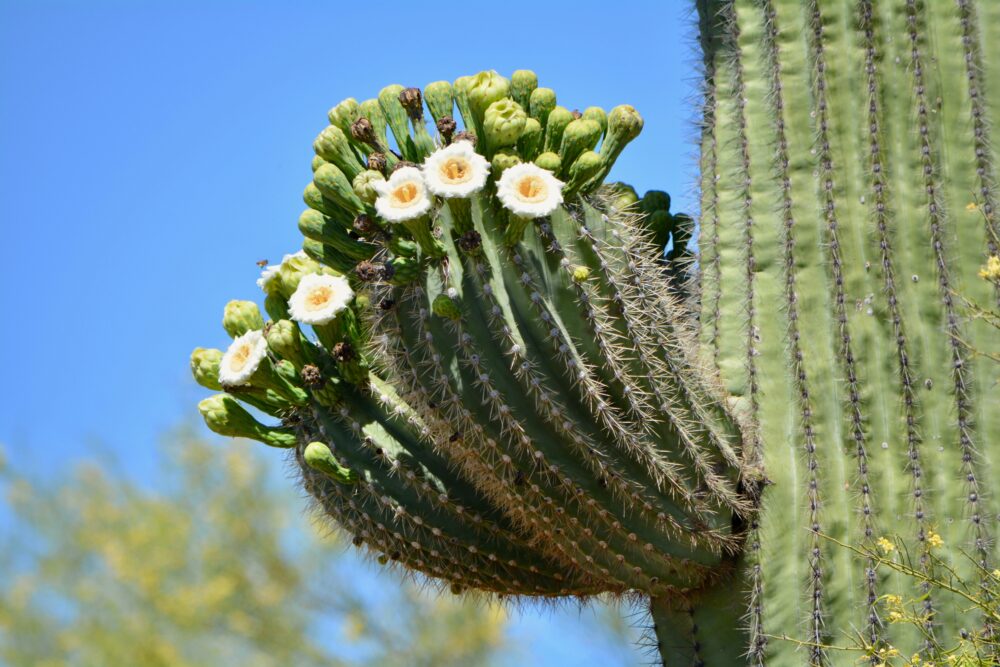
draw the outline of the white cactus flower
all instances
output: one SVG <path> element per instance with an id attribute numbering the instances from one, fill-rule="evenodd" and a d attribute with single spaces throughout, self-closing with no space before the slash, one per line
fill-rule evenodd
<path id="1" fill-rule="evenodd" d="M 289 311 L 292 319 L 305 324 L 316 325 L 328 323 L 335 318 L 337 314 L 346 308 L 352 299 L 354 294 L 347 279 L 343 277 L 316 273 L 303 276 L 289 302 Z"/>
<path id="2" fill-rule="evenodd" d="M 266 356 L 268 347 L 261 330 L 252 330 L 236 338 L 229 347 L 221 359 L 218 378 L 221 385 L 226 386 L 238 386 L 247 384 Z"/>
<path id="3" fill-rule="evenodd" d="M 562 191 L 564 184 L 553 176 L 551 172 L 531 163 L 523 163 L 507 168 L 498 182 L 498 196 L 504 207 L 519 217 L 528 218 L 535 218 L 548 215 L 563 202 Z"/>
<path id="4" fill-rule="evenodd" d="M 422 216 L 430 210 L 431 202 L 421 170 L 416 167 L 402 167 L 391 174 L 388 180 L 372 183 L 379 195 L 375 203 L 375 208 L 379 216 L 389 222 L 402 222 Z"/>
<path id="5" fill-rule="evenodd" d="M 489 173 L 490 165 L 484 157 L 476 152 L 470 141 L 458 141 L 435 152 L 426 158 L 423 168 L 423 173 L 427 188 L 434 194 L 444 198 L 467 198 L 484 187 Z"/>

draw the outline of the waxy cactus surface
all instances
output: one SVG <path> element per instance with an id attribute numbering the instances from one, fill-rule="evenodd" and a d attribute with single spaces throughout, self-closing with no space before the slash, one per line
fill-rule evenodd
<path id="1" fill-rule="evenodd" d="M 199 348 L 191 357 L 195 379 L 218 393 L 199 406 L 211 429 L 288 449 L 315 504 L 382 562 L 420 572 L 454 591 L 541 597 L 623 594 L 649 597 L 656 646 L 665 665 L 838 665 L 997 664 L 997 618 L 969 601 L 996 605 L 1000 421 L 996 366 L 984 355 L 997 331 L 967 314 L 965 303 L 1000 304 L 993 120 L 1000 111 L 1000 3 L 983 0 L 698 0 L 705 72 L 699 263 L 689 261 L 690 217 L 671 213 L 669 196 L 605 181 L 617 157 L 643 126 L 634 108 L 569 110 L 530 72 L 486 72 L 416 88 L 387 86 L 372 100 L 340 102 L 314 144 L 313 179 L 304 192 L 303 249 L 261 275 L 267 321 L 252 302 L 230 302 L 222 323 L 233 341 L 226 351 Z M 895 623 L 900 600 L 913 601 L 915 622 Z M 960 639 L 974 649 L 961 664 L 946 648 Z M 273 425 L 261 424 L 241 403 L 273 417 Z"/>

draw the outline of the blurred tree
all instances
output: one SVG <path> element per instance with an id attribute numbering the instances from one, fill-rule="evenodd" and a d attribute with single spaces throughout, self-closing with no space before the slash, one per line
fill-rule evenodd
<path id="1" fill-rule="evenodd" d="M 10 508 L 0 514 L 0 663 L 11 667 L 86 666 L 196 667 L 294 665 L 298 667 L 373 664 L 391 666 L 469 666 L 489 664 L 503 642 L 504 612 L 448 596 L 421 595 L 417 584 L 384 584 L 354 558 L 345 557 L 338 537 L 315 525 L 308 531 L 281 513 L 292 504 L 280 497 L 291 485 L 267 476 L 256 449 L 213 445 L 182 431 L 168 439 L 162 478 L 144 486 L 119 473 L 112 464 L 83 464 L 65 478 L 36 481 L 0 462 L 0 481 Z"/>

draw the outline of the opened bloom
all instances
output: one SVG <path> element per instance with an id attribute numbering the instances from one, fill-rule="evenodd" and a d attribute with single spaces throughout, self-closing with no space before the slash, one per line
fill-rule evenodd
<path id="1" fill-rule="evenodd" d="M 220 363 L 218 380 L 222 386 L 237 386 L 247 384 L 266 356 L 268 348 L 262 332 L 258 330 L 252 330 L 236 338 L 223 355 Z"/>
<path id="2" fill-rule="evenodd" d="M 277 265 L 269 265 L 263 268 L 257 282 L 258 287 L 267 293 L 269 283 L 277 276 L 281 265 L 291 260 L 308 257 L 303 250 L 295 253 L 284 255 L 281 263 Z"/>
<path id="3" fill-rule="evenodd" d="M 446 198 L 465 198 L 482 189 L 486 183 L 490 166 L 486 159 L 476 152 L 470 141 L 457 141 L 436 151 L 425 160 L 423 172 L 427 189 L 434 194 Z"/>
<path id="4" fill-rule="evenodd" d="M 562 193 L 563 183 L 554 177 L 552 173 L 531 163 L 523 163 L 507 168 L 498 182 L 498 195 L 504 207 L 516 215 L 525 218 L 534 218 L 548 215 L 558 207 L 563 201 Z"/>
<path id="5" fill-rule="evenodd" d="M 431 203 L 421 170 L 416 167 L 403 167 L 393 172 L 387 181 L 372 183 L 379 196 L 375 202 L 375 208 L 380 217 L 389 222 L 402 222 L 419 217 L 427 213 L 431 207 Z"/>
<path id="6" fill-rule="evenodd" d="M 303 276 L 289 302 L 289 309 L 291 318 L 301 323 L 317 325 L 327 323 L 334 319 L 336 315 L 347 307 L 353 297 L 353 292 L 347 279 L 343 277 L 316 273 Z"/>

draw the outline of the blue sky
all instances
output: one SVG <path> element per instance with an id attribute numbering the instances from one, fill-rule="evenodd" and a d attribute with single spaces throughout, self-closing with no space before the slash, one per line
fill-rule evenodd
<path id="1" fill-rule="evenodd" d="M 301 242 L 295 224 L 310 171 L 311 141 L 326 123 L 326 110 L 345 97 L 370 98 L 385 84 L 419 85 L 491 68 L 506 74 L 517 68 L 532 68 L 568 108 L 631 103 L 646 117 L 645 131 L 621 158 L 613 176 L 643 189 L 668 189 L 681 209 L 692 209 L 696 64 L 692 21 L 686 0 L 462 3 L 364 2 L 61 2 L 0 0 L 0 245 L 4 276 L 0 290 L 0 364 L 4 385 L 0 409 L 0 440 L 11 458 L 28 469 L 67 463 L 100 450 L 115 453 L 139 480 L 153 475 L 158 435 L 196 413 L 194 404 L 205 393 L 190 380 L 186 361 L 193 346 L 224 346 L 221 309 L 230 298 L 259 298 L 256 261 L 296 250 Z"/>

